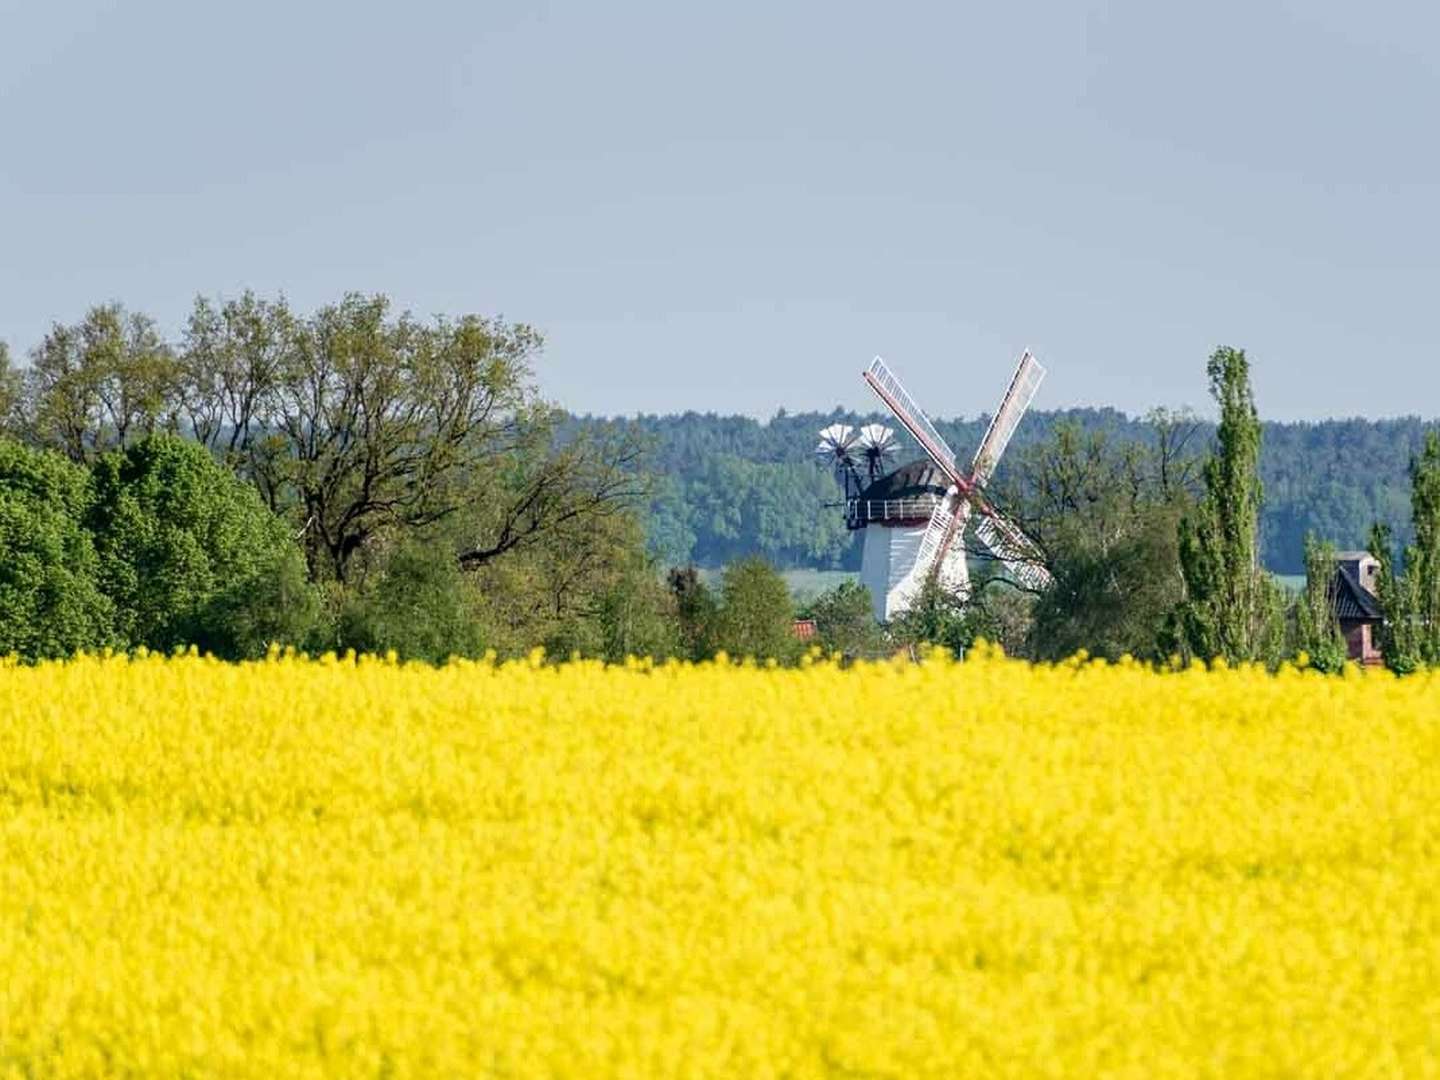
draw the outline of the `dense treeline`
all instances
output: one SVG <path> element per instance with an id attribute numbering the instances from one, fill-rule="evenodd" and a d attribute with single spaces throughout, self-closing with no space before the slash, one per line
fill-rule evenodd
<path id="1" fill-rule="evenodd" d="M 249 294 L 196 302 L 181 336 L 167 340 L 149 318 L 112 303 L 52 329 L 20 368 L 0 347 L 0 651 L 33 659 L 101 648 L 198 649 L 238 659 L 284 643 L 315 652 L 352 649 L 430 660 L 493 652 L 706 658 L 719 652 L 789 662 L 805 652 L 794 619 L 813 619 L 814 643 L 850 657 L 881 656 L 929 642 L 961 650 L 981 635 L 1029 657 L 1225 658 L 1273 664 L 1302 650 L 1327 669 L 1345 659 L 1328 592 L 1334 547 L 1368 544 L 1383 562 L 1379 593 L 1389 616 L 1377 635 L 1397 671 L 1440 663 L 1440 439 L 1415 420 L 1262 425 L 1242 350 L 1218 348 L 1207 365 L 1219 425 L 1160 409 L 1139 420 L 1105 409 L 1032 415 L 985 494 L 1027 534 L 1050 587 L 1026 589 L 968 537 L 974 582 L 964 597 L 930 583 L 902 616 L 877 626 L 866 590 L 850 581 L 798 608 L 775 566 L 856 567 L 859 550 L 844 526 L 834 479 L 812 455 L 816 431 L 845 414 L 779 414 L 769 422 L 701 415 L 610 420 L 570 417 L 539 396 L 533 374 L 541 337 L 531 328 L 476 316 L 422 320 L 392 310 L 385 297 L 350 294 L 311 313 Z M 983 418 L 939 425 L 961 454 L 983 435 Z M 1275 585 L 1264 569 L 1311 572 L 1298 601 Z M 724 566 L 717 583 L 695 564 Z"/>
<path id="2" fill-rule="evenodd" d="M 889 420 L 884 415 L 836 412 L 779 413 L 765 423 L 746 417 L 691 413 L 612 421 L 648 440 L 650 466 L 657 476 L 649 527 L 652 549 L 665 563 L 719 565 L 755 553 L 785 567 L 856 568 L 859 554 L 837 511 L 823 508 L 840 497 L 835 483 L 810 459 L 817 431 L 836 420 L 854 424 Z M 1415 417 L 1381 420 L 1351 419 L 1314 422 L 1264 422 L 1260 474 L 1266 496 L 1261 517 L 1261 556 L 1266 567 L 1280 574 L 1304 573 L 1304 538 L 1308 532 L 1327 538 L 1343 549 L 1364 547 L 1373 521 L 1406 521 L 1409 501 L 1408 462 L 1423 446 L 1424 423 Z M 1108 409 L 1033 410 L 1017 431 L 1011 452 L 1044 443 L 1061 427 L 1104 433 L 1111 442 L 1153 445 L 1156 435 L 1152 423 Z M 977 445 L 989 418 L 970 420 L 936 420 L 937 426 L 960 455 Z M 1214 423 L 1198 421 L 1191 446 L 1201 451 L 1214 436 Z M 998 481 L 1006 482 L 1014 466 L 1002 463 Z M 581 429 L 598 423 L 588 417 L 570 420 Z M 919 455 L 911 445 L 896 460 Z"/>
<path id="3" fill-rule="evenodd" d="M 38 657 L 98 646 L 169 648 L 189 643 L 225 656 L 253 655 L 275 641 L 314 649 L 390 649 L 429 660 L 493 649 L 510 654 L 544 644 L 558 651 L 613 652 L 611 613 L 626 592 L 661 592 L 645 551 L 639 511 L 646 493 L 635 444 L 624 432 L 561 433 L 562 416 L 536 393 L 532 367 L 541 339 L 528 327 L 473 316 L 424 322 L 392 310 L 385 297 L 354 294 L 309 313 L 249 294 L 227 300 L 198 299 L 179 339 L 166 340 L 152 319 L 114 304 L 93 308 L 74 324 L 56 324 L 19 368 L 0 351 L 0 625 L 0 651 Z"/>
<path id="4" fill-rule="evenodd" d="M 575 425 L 537 393 L 533 368 L 542 340 L 532 328 L 474 316 L 424 321 L 392 310 L 386 297 L 354 294 L 309 313 L 247 293 L 235 299 L 197 299 L 180 337 L 167 340 L 152 319 L 113 303 L 93 308 L 74 324 L 56 324 L 20 367 L 0 344 L 0 653 L 34 659 L 104 648 L 170 650 L 191 646 L 228 658 L 253 657 L 280 643 L 316 652 L 352 649 L 437 661 L 452 655 L 519 655 L 540 646 L 553 656 L 708 656 L 718 651 L 788 661 L 800 655 L 790 593 L 770 564 L 737 556 L 713 589 L 691 570 L 671 572 L 647 550 L 645 526 L 652 487 L 640 434 L 622 425 Z M 817 554 L 795 522 L 764 511 L 760 523 L 781 547 Z M 834 610 L 868 617 L 868 599 L 850 590 Z"/>

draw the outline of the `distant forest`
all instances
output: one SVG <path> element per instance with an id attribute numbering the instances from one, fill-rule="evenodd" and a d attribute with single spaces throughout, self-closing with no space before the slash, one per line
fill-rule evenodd
<path id="1" fill-rule="evenodd" d="M 788 413 L 782 410 L 769 420 L 695 413 L 607 420 L 572 416 L 572 428 L 626 428 L 643 436 L 655 482 L 646 526 L 652 553 L 666 565 L 720 566 L 748 555 L 759 555 L 781 567 L 858 569 L 860 552 L 835 505 L 842 495 L 828 470 L 812 454 L 820 428 L 837 421 L 855 424 L 889 419 L 878 413 Z M 1410 417 L 1384 420 L 1356 419 L 1264 424 L 1261 470 L 1265 500 L 1261 526 L 1263 562 L 1276 574 L 1301 574 L 1304 569 L 1304 537 L 1309 531 L 1343 549 L 1363 546 L 1373 521 L 1409 522 L 1408 462 L 1422 447 L 1423 420 Z M 1058 422 L 1071 422 L 1086 430 L 1103 429 L 1115 442 L 1151 442 L 1155 433 L 1144 421 L 1109 408 L 1031 412 L 1016 434 L 1009 454 L 1045 439 Z M 989 418 L 936 420 L 938 428 L 962 458 L 974 450 Z M 1200 456 L 1209 450 L 1214 424 L 1201 421 L 1188 450 Z M 895 464 L 920 456 L 913 444 L 903 443 Z M 1006 483 L 1004 461 L 995 482 Z"/>

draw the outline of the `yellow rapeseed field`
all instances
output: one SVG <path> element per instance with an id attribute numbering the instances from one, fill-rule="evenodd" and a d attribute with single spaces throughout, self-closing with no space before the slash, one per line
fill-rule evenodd
<path id="1" fill-rule="evenodd" d="M 986 654 L 970 661 L 769 669 L 729 665 L 455 664 L 440 669 L 328 658 L 229 665 L 198 658 L 99 659 L 0 669 L 0 1076 L 521 1077 L 1431 1076 L 1440 1071 L 1440 688 L 1437 678 L 1196 670 L 1160 675 L 1130 664 L 1036 667 Z"/>

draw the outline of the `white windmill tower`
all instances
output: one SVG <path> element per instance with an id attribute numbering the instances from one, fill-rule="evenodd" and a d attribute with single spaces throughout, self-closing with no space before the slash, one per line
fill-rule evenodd
<path id="1" fill-rule="evenodd" d="M 878 356 L 862 376 L 928 456 L 885 475 L 870 477 L 870 483 L 852 497 L 847 484 L 847 522 L 852 529 L 865 529 L 860 580 L 871 590 L 877 619 L 889 620 L 909 606 L 931 575 L 937 575 L 941 586 L 962 596 L 969 592 L 969 577 L 962 537 L 972 513 L 977 516 L 975 537 L 1004 565 L 1011 579 L 1026 588 L 1040 590 L 1051 582 L 1033 542 L 985 498 L 984 489 L 1043 378 L 1045 369 L 1027 352 L 1023 354 L 1005 394 L 968 469 L 962 471 L 952 451 L 917 404 Z"/>

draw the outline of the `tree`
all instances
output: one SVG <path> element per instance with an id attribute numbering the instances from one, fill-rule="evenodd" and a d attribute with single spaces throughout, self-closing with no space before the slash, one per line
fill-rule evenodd
<path id="1" fill-rule="evenodd" d="M 796 657 L 801 650 L 793 629 L 794 617 L 791 595 L 785 581 L 771 565 L 759 558 L 748 558 L 727 566 L 722 579 L 720 605 L 716 620 L 716 645 L 733 657 L 752 657 L 756 659 L 788 661 Z"/>
<path id="2" fill-rule="evenodd" d="M 0 435 L 16 433 L 19 429 L 20 413 L 23 391 L 23 380 L 21 374 L 13 367 L 9 354 L 8 347 L 4 341 L 0 341 Z"/>
<path id="3" fill-rule="evenodd" d="M 1281 598 L 1276 585 L 1261 566 L 1259 556 L 1259 518 L 1263 493 L 1258 473 L 1261 431 L 1249 379 L 1249 364 L 1243 351 L 1221 346 L 1212 355 L 1207 366 L 1211 394 L 1221 410 L 1215 449 L 1201 470 L 1206 493 L 1194 510 L 1181 518 L 1178 530 L 1179 555 L 1186 593 L 1176 615 L 1181 646 L 1192 655 L 1205 659 L 1222 657 L 1232 662 L 1276 659 L 1283 646 Z"/>
<path id="4" fill-rule="evenodd" d="M 1188 409 L 1172 409 L 1156 406 L 1145 415 L 1145 422 L 1154 437 L 1155 480 L 1162 501 L 1171 501 L 1187 497 L 1193 486 L 1198 460 L 1189 450 L 1201 428 L 1200 420 Z"/>
<path id="5" fill-rule="evenodd" d="M 673 598 L 678 624 L 680 653 L 693 660 L 701 660 L 712 656 L 716 650 L 718 605 L 712 593 L 701 578 L 697 569 L 692 565 L 687 567 L 672 569 L 667 575 L 666 583 Z"/>
<path id="6" fill-rule="evenodd" d="M 312 632 L 317 612 L 316 600 L 303 575 L 300 553 L 285 523 L 267 510 L 255 491 L 219 464 L 200 445 L 161 434 L 103 456 L 93 465 L 94 498 L 86 517 L 100 561 L 99 581 L 115 606 L 117 631 L 124 642 L 163 651 L 192 644 L 226 658 L 262 655 L 269 643 L 299 643 Z"/>
<path id="7" fill-rule="evenodd" d="M 1176 538 L 1176 509 L 1163 505 L 1139 508 L 1125 530 L 1102 545 L 1089 543 L 1080 535 L 1071 534 L 1052 549 L 1053 585 L 1036 598 L 1029 644 L 1036 658 L 1058 660 L 1083 649 L 1092 655 L 1114 660 L 1126 654 L 1144 659 L 1159 659 L 1167 620 L 1181 594 Z"/>
<path id="8" fill-rule="evenodd" d="M 466 496 L 472 501 L 459 516 L 469 531 L 458 556 L 462 567 L 476 569 L 514 552 L 535 548 L 554 551 L 558 540 L 590 553 L 597 538 L 617 530 L 643 544 L 643 536 L 635 530 L 636 516 L 648 493 L 648 481 L 641 471 L 641 451 L 637 442 L 617 426 L 561 438 L 557 427 L 561 414 L 543 405 L 532 408 L 515 444 L 490 461 L 474 463 L 475 484 Z"/>
<path id="9" fill-rule="evenodd" d="M 345 593 L 337 623 L 335 648 L 371 653 L 396 652 L 401 659 L 440 663 L 453 656 L 474 657 L 483 653 L 489 642 L 481 602 L 473 583 L 458 567 L 452 546 L 442 540 L 407 538 L 387 554 L 382 567 Z"/>
<path id="10" fill-rule="evenodd" d="M 1048 438 L 1021 450 L 1014 461 L 1005 502 L 1042 546 L 1053 582 L 1030 606 L 1031 625 L 1024 651 L 1043 659 L 1061 659 L 1081 650 L 1112 659 L 1127 654 L 1148 659 L 1160 659 L 1158 643 L 1167 620 L 1182 596 L 1175 523 L 1191 501 L 1187 479 L 1195 466 L 1185 454 L 1177 414 L 1157 413 L 1152 439 L 1118 439 L 1107 429 L 1087 430 L 1072 422 L 1058 423 Z"/>
<path id="11" fill-rule="evenodd" d="M 805 614 L 815 620 L 820 645 L 828 652 L 838 652 L 848 659 L 872 658 L 883 654 L 885 650 L 884 636 L 874 617 L 872 597 L 868 588 L 856 581 L 846 581 L 813 599 Z"/>
<path id="12" fill-rule="evenodd" d="M 97 584 L 98 561 L 89 535 L 81 524 L 88 502 L 86 473 L 55 452 L 31 450 L 9 439 L 0 438 L 0 655 L 17 654 L 29 660 L 64 657 L 77 650 L 96 648 L 113 643 L 112 606 Z"/>
<path id="13" fill-rule="evenodd" d="M 662 659 L 675 656 L 680 648 L 680 631 L 673 595 L 664 587 L 650 559 L 638 558 L 625 571 L 600 597 L 597 614 L 603 642 L 602 657 L 613 664 L 630 657 L 647 657 Z"/>
<path id="14" fill-rule="evenodd" d="M 127 446 L 132 440 L 177 426 L 173 406 L 178 370 L 173 356 L 149 316 L 127 312 L 120 304 L 94 306 L 80 323 L 70 326 L 56 324 L 33 354 L 26 387 L 26 408 L 30 428 L 40 443 L 60 450 L 73 460 L 81 463 L 110 448 Z"/>
<path id="15" fill-rule="evenodd" d="M 914 648 L 926 645 L 943 646 L 959 657 L 988 629 L 993 629 L 987 617 L 983 599 L 984 589 L 979 585 L 972 586 L 971 596 L 967 600 L 944 588 L 935 577 L 930 577 L 911 602 L 889 625 L 890 636 L 897 645 Z"/>
<path id="16" fill-rule="evenodd" d="M 268 433 L 264 424 L 274 416 L 273 409 L 283 374 L 299 341 L 299 321 L 282 298 L 270 302 L 247 291 L 238 299 L 217 302 L 198 296 L 189 317 L 180 354 L 180 370 L 177 384 L 179 408 L 195 438 L 215 451 L 224 453 L 237 465 L 244 465 L 260 440 Z"/>
<path id="17" fill-rule="evenodd" d="M 464 518 L 474 534 L 456 546 L 460 565 L 473 570 L 566 525 L 634 506 L 646 491 L 638 481 L 638 444 L 622 429 L 574 431 L 559 438 L 561 416 L 537 397 L 529 366 L 542 341 L 530 327 L 472 316 L 421 323 L 408 313 L 392 315 L 387 297 L 352 294 L 304 319 L 293 314 L 283 300 L 196 301 L 181 354 L 183 411 L 200 440 L 226 453 L 233 465 L 259 488 L 272 510 L 289 515 L 302 532 L 308 567 L 314 580 L 347 582 L 372 546 L 382 554 L 396 531 L 416 532 Z"/>
<path id="18" fill-rule="evenodd" d="M 655 479 L 646 517 L 647 548 L 662 565 L 670 567 L 683 566 L 689 562 L 697 540 L 692 524 L 693 511 L 684 498 L 683 486 L 674 477 L 660 476 Z"/>
<path id="19" fill-rule="evenodd" d="M 1389 528 L 1378 523 L 1372 528 L 1370 549 L 1380 563 L 1376 589 L 1385 618 L 1379 632 L 1381 650 L 1388 667 L 1401 673 L 1440 663 L 1440 433 L 1432 430 L 1425 433 L 1422 450 L 1410 462 L 1411 513 L 1414 542 L 1404 548 L 1404 574 L 1398 573 L 1393 561 L 1393 538 Z"/>
<path id="20" fill-rule="evenodd" d="M 1310 665 L 1319 671 L 1332 672 L 1341 670 L 1347 658 L 1347 647 L 1333 610 L 1336 563 L 1334 545 L 1316 539 L 1312 533 L 1305 540 L 1306 586 L 1296 608 L 1297 646 L 1309 656 Z"/>

